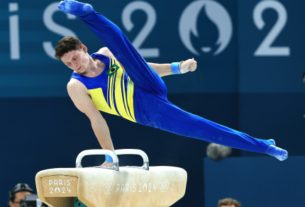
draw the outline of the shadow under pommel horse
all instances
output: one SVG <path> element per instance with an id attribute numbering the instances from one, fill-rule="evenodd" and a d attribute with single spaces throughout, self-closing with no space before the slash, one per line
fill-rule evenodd
<path id="1" fill-rule="evenodd" d="M 122 150 L 115 150 L 115 152 L 108 150 L 89 150 L 83 151 L 77 156 L 76 163 L 76 168 L 60 168 L 44 170 L 37 173 L 36 178 L 36 184 L 38 196 L 41 201 L 52 207 L 73 207 L 76 197 L 88 207 L 168 207 L 172 205 L 185 195 L 187 179 L 187 173 L 184 169 L 176 167 L 161 166 L 149 167 L 149 162 L 146 153 L 140 150 L 130 149 L 124 149 Z M 89 167 L 83 168 L 81 164 L 82 158 L 88 155 L 108 155 L 112 157 L 114 166 L 112 168 L 94 167 Z M 144 163 L 142 167 L 123 167 L 119 166 L 119 161 L 117 155 L 125 155 L 132 154 L 140 155 L 143 159 Z"/>

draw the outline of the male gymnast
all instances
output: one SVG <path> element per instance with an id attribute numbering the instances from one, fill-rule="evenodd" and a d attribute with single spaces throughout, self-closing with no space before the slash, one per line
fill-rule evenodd
<path id="1" fill-rule="evenodd" d="M 274 139 L 266 140 L 254 138 L 244 133 L 229 128 L 184 111 L 167 100 L 167 89 L 161 77 L 166 75 L 177 74 L 193 71 L 197 68 L 197 62 L 193 59 L 170 64 L 161 64 L 147 63 L 137 51 L 119 28 L 101 14 L 96 12 L 91 5 L 71 0 L 66 0 L 59 3 L 58 8 L 64 12 L 77 16 L 86 23 L 89 27 L 106 46 L 90 56 L 87 47 L 74 37 L 65 37 L 57 43 L 55 56 L 74 71 L 67 86 L 68 93 L 76 107 L 89 118 L 94 132 L 100 144 L 103 149 L 114 150 L 108 127 L 99 110 L 111 114 L 120 116 L 133 122 L 171 132 L 180 135 L 207 141 L 235 148 L 256 152 L 268 154 L 275 157 L 281 161 L 287 159 L 288 155 L 287 151 L 275 146 Z M 112 166 L 112 158 L 106 155 L 106 161 L 102 166 Z"/>

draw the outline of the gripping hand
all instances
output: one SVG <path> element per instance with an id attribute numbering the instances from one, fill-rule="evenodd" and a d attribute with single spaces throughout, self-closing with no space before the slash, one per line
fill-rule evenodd
<path id="1" fill-rule="evenodd" d="M 182 74 L 186 73 L 190 71 L 192 72 L 196 70 L 197 68 L 197 61 L 194 60 L 194 58 L 190 59 L 189 59 L 185 61 L 182 61 L 180 65 L 180 70 L 181 74 Z"/>
<path id="2" fill-rule="evenodd" d="M 61 1 L 58 6 L 59 9 L 64 12 L 67 13 L 77 16 L 82 17 L 80 16 L 84 16 L 94 11 L 93 7 L 89 4 L 87 4 L 72 0 L 64 0 L 66 1 Z"/>

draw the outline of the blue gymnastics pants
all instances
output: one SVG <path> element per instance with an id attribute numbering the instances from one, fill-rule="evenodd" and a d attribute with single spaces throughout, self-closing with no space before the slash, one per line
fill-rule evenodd
<path id="1" fill-rule="evenodd" d="M 136 119 L 138 123 L 148 126 L 154 127 L 180 135 L 223 145 L 239 149 L 262 153 L 266 153 L 266 149 L 268 145 L 273 144 L 272 141 L 254 138 L 246 134 L 229 128 L 184 111 L 168 101 L 166 96 L 167 92 L 165 84 L 155 71 L 150 67 L 144 59 L 137 51 L 123 33 L 117 26 L 102 15 L 94 11 L 87 14 L 78 14 L 79 18 L 83 20 L 87 25 L 111 51 L 119 62 L 123 65 L 129 76 L 135 85 L 134 103 Z"/>

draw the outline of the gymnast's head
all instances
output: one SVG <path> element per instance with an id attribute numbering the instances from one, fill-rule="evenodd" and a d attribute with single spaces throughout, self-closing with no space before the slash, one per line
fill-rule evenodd
<path id="1" fill-rule="evenodd" d="M 55 57 L 59 60 L 60 60 L 71 69 L 78 73 L 85 73 L 90 63 L 91 56 L 88 54 L 88 50 L 87 48 L 78 38 L 71 36 L 66 36 L 58 42 L 57 46 L 55 48 Z"/>

